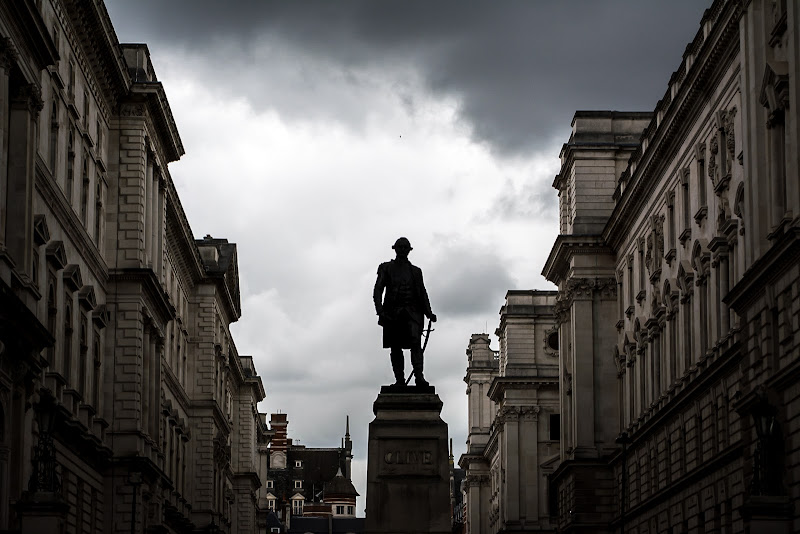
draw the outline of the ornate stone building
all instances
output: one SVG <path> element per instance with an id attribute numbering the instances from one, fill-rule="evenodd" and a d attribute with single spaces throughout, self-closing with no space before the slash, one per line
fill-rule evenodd
<path id="1" fill-rule="evenodd" d="M 553 532 L 548 504 L 548 476 L 559 457 L 559 437 L 560 420 L 558 388 L 558 354 L 557 331 L 554 313 L 556 291 L 509 291 L 500 313 L 500 325 L 496 332 L 500 343 L 499 352 L 491 351 L 488 334 L 473 334 L 467 351 L 468 365 L 465 381 L 467 385 L 469 430 L 466 453 L 459 459 L 459 464 L 467 473 L 463 483 L 466 533 Z"/>
<path id="2" fill-rule="evenodd" d="M 102 0 L 22 0 L 0 3 L 0 303 L 0 531 L 93 533 L 98 532 L 184 532 L 215 528 L 223 532 L 252 532 L 256 521 L 255 493 L 260 486 L 257 445 L 270 439 L 267 428 L 255 409 L 265 392 L 250 357 L 238 355 L 228 327 L 241 316 L 236 246 L 223 239 L 194 239 L 167 167 L 183 154 L 183 147 L 164 91 L 144 45 L 120 45 Z"/>
<path id="3" fill-rule="evenodd" d="M 288 436 L 288 415 L 277 413 L 270 416 L 271 438 L 269 446 L 261 449 L 263 464 L 267 466 L 264 485 L 259 494 L 259 502 L 262 509 L 275 514 L 288 532 L 300 532 L 315 531 L 319 528 L 333 528 L 335 532 L 363 531 L 364 518 L 356 518 L 356 500 L 358 493 L 351 481 L 352 447 L 348 417 L 341 447 L 315 448 L 294 444 Z"/>
<path id="4" fill-rule="evenodd" d="M 800 532 L 800 463 L 796 437 L 800 431 L 800 221 L 799 139 L 800 4 L 783 0 L 714 0 L 653 113 L 577 112 L 573 120 L 573 133 L 561 152 L 562 167 L 555 180 L 561 207 L 560 232 L 542 273 L 558 286 L 562 428 L 560 463 L 551 477 L 554 490 L 554 518 L 561 532 Z"/>

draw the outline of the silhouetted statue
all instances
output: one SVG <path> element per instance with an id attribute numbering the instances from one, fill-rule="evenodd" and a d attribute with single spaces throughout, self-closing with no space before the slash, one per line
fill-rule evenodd
<path id="1" fill-rule="evenodd" d="M 408 255 L 412 248 L 408 239 L 402 236 L 393 245 L 396 255 L 395 259 L 379 265 L 373 296 L 376 312 L 379 317 L 378 324 L 383 327 L 383 348 L 389 348 L 392 366 L 396 380 L 395 385 L 401 386 L 405 385 L 403 349 L 410 349 L 413 372 L 416 386 L 428 386 L 423 374 L 423 351 L 421 345 L 424 317 L 425 315 L 433 322 L 437 321 L 436 315 L 432 313 L 428 296 L 425 288 L 421 269 L 411 264 L 408 259 Z"/>

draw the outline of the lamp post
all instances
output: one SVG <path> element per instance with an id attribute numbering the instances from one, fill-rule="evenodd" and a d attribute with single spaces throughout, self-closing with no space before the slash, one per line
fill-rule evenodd
<path id="1" fill-rule="evenodd" d="M 753 476 L 751 490 L 754 495 L 778 495 L 782 493 L 782 475 L 780 467 L 782 451 L 778 450 L 782 443 L 780 428 L 776 419 L 777 409 L 762 397 L 752 408 L 751 412 L 757 436 L 757 441 L 754 453 Z"/>
<path id="2" fill-rule="evenodd" d="M 55 457 L 55 448 L 52 433 L 54 429 L 55 415 L 55 402 L 49 392 L 41 392 L 39 401 L 35 407 L 35 413 L 38 429 L 38 439 L 32 460 L 33 468 L 28 485 L 28 490 L 33 493 L 41 492 L 56 493 L 60 491 L 61 483 L 57 473 L 57 465 Z"/>
<path id="3" fill-rule="evenodd" d="M 14 505 L 19 519 L 19 533 L 24 534 L 31 534 L 43 532 L 63 532 L 66 517 L 69 506 L 61 494 L 61 482 L 57 472 L 56 452 L 53 437 L 56 420 L 56 402 L 49 390 L 42 388 L 38 395 L 38 401 L 34 402 L 34 415 L 38 428 L 37 442 L 33 449 L 32 470 L 28 485 L 28 489 Z"/>
<path id="4" fill-rule="evenodd" d="M 615 441 L 623 446 L 622 455 L 621 480 L 620 516 L 620 534 L 624 534 L 625 530 L 625 502 L 627 490 L 627 445 L 630 441 L 629 435 L 623 431 L 617 438 Z"/>
<path id="5" fill-rule="evenodd" d="M 139 472 L 131 472 L 128 480 L 132 487 L 132 494 L 131 517 L 131 534 L 136 534 L 136 508 L 138 488 L 143 482 L 142 478 L 142 474 Z"/>

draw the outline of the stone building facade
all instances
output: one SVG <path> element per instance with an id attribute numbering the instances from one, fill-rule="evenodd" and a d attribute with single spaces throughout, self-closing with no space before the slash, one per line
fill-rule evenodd
<path id="1" fill-rule="evenodd" d="M 288 416 L 284 412 L 270 415 L 271 438 L 268 447 L 262 447 L 261 451 L 266 471 L 263 488 L 258 492 L 260 508 L 276 515 L 287 531 L 305 532 L 315 530 L 320 524 L 326 529 L 331 525 L 335 532 L 350 530 L 358 526 L 358 532 L 363 531 L 363 518 L 356 519 L 356 499 L 359 494 L 353 485 L 351 468 L 353 456 L 348 417 L 341 447 L 322 448 L 310 447 L 294 443 L 288 436 Z M 323 523 L 309 518 L 324 518 Z"/>
<path id="2" fill-rule="evenodd" d="M 560 232 L 542 273 L 558 286 L 556 313 L 559 324 L 561 404 L 562 417 L 560 462 L 553 475 L 554 519 L 561 532 L 800 532 L 800 451 L 796 445 L 800 429 L 800 197 L 798 174 L 800 43 L 800 4 L 782 0 L 714 0 L 653 113 L 577 112 L 571 137 L 561 152 L 562 167 L 554 182 L 560 198 Z"/>
<path id="3" fill-rule="evenodd" d="M 0 4 L 0 300 L 0 531 L 41 532 L 188 532 L 217 527 L 222 532 L 253 532 L 257 513 L 254 495 L 260 486 L 258 445 L 271 435 L 255 407 L 265 394 L 251 357 L 239 356 L 228 327 L 241 316 L 236 246 L 223 239 L 194 239 L 167 167 L 185 152 L 162 85 L 157 79 L 146 45 L 120 45 L 102 0 L 22 0 Z"/>
<path id="4" fill-rule="evenodd" d="M 496 332 L 499 342 L 499 352 L 492 351 L 488 334 L 473 334 L 467 351 L 468 365 L 465 381 L 467 385 L 469 430 L 466 453 L 459 459 L 459 465 L 467 472 L 463 483 L 465 531 L 473 533 L 554 532 L 548 502 L 549 488 L 548 477 L 559 458 L 560 425 L 557 328 L 554 312 L 557 293 L 553 291 L 512 291 L 507 292 L 506 301 L 500 312 L 500 325 Z"/>

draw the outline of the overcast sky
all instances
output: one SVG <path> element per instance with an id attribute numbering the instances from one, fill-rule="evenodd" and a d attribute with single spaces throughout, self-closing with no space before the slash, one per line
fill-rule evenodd
<path id="1" fill-rule="evenodd" d="M 243 317 L 231 328 L 240 354 L 252 354 L 268 395 L 260 411 L 288 413 L 290 436 L 308 446 L 339 446 L 348 413 L 355 450 L 353 481 L 361 495 L 358 514 L 363 516 L 368 428 L 379 386 L 393 381 L 387 350 L 383 349 L 371 298 L 377 265 L 394 257 L 391 246 L 399 236 L 408 236 L 414 248 L 409 259 L 423 270 L 433 310 L 439 317 L 426 352 L 426 375 L 442 399 L 456 458 L 464 452 L 466 435 L 465 350 L 471 333 L 494 332 L 507 289 L 552 289 L 539 273 L 557 233 L 557 192 L 551 188 L 561 144 L 567 140 L 576 109 L 653 110 L 696 30 L 709 0 L 437 1 L 409 0 L 318 1 L 212 0 L 105 0 L 120 42 L 147 42 L 157 75 L 164 84 L 187 154 L 169 167 L 196 238 L 209 234 L 238 244 Z"/>

